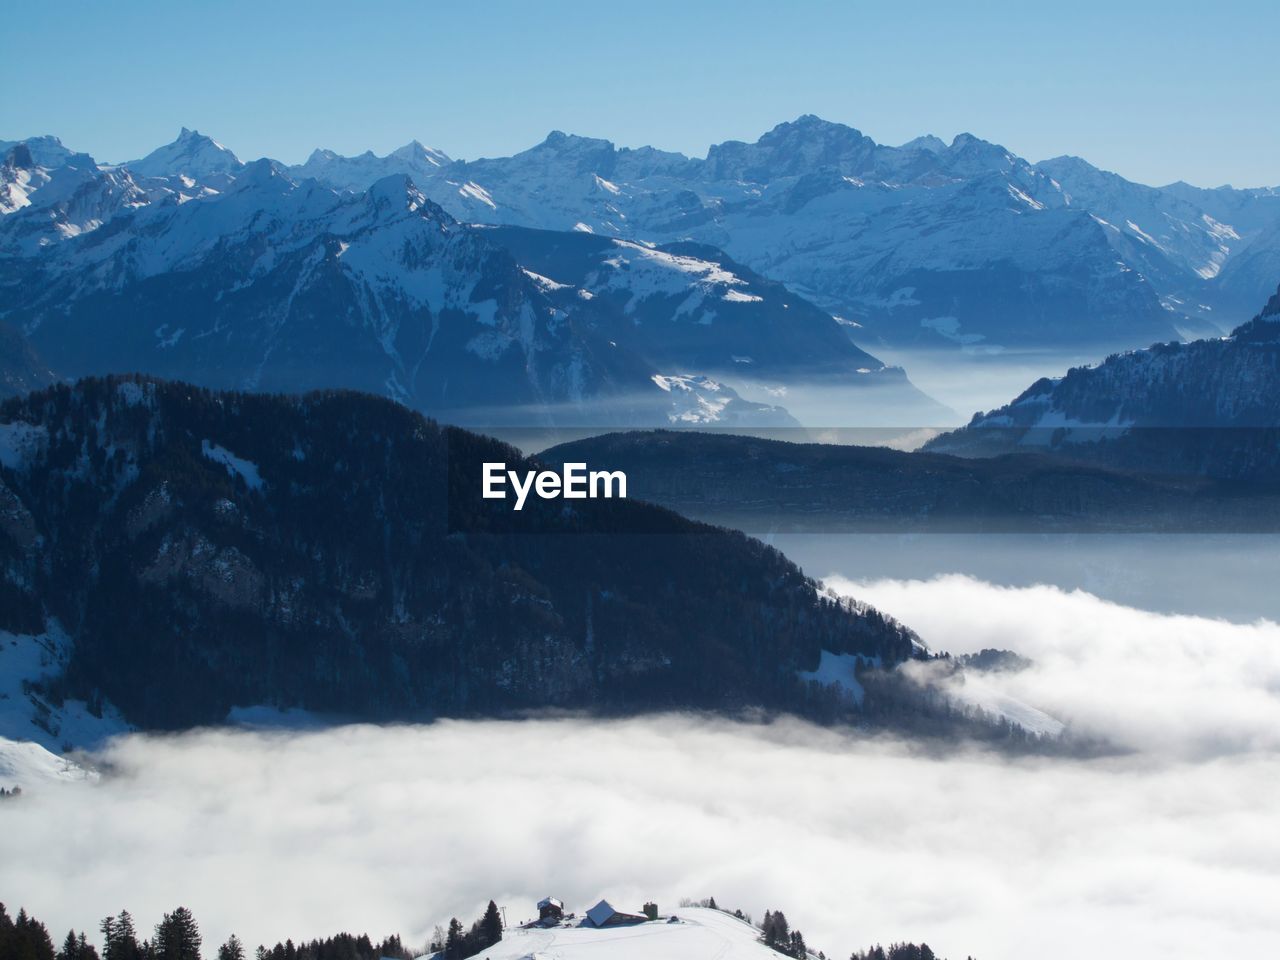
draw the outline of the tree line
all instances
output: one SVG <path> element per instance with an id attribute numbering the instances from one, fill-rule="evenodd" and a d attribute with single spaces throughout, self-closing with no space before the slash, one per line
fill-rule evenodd
<path id="1" fill-rule="evenodd" d="M 681 906 L 695 906 L 719 910 L 756 927 L 760 932 L 759 941 L 778 953 L 796 960 L 807 960 L 811 957 L 827 960 L 825 953 L 820 950 L 812 954 L 800 930 L 791 927 L 783 911 L 767 910 L 760 924 L 754 924 L 750 915 L 739 909 L 730 910 L 718 905 L 713 896 L 699 900 L 687 899 L 681 900 Z M 892 944 L 889 948 L 878 945 L 851 954 L 850 960 L 941 960 L 926 943 L 919 944 L 905 942 Z"/>
<path id="2" fill-rule="evenodd" d="M 0 902 L 0 960 L 202 960 L 203 939 L 191 910 L 180 906 L 163 916 L 150 938 L 140 938 L 131 914 L 125 910 L 100 922 L 101 953 L 82 931 L 70 930 L 57 949 L 45 925 L 21 910 L 12 918 Z M 291 938 L 270 948 L 260 945 L 250 959 L 241 940 L 234 933 L 216 949 L 215 960 L 411 960 L 417 952 L 406 948 L 397 934 L 376 943 L 365 934 L 342 933 L 328 938 L 295 943 Z M 491 899 L 482 916 L 467 928 L 455 916 L 446 927 L 437 927 L 425 951 L 441 960 L 467 960 L 502 940 L 504 927 L 498 907 Z M 719 907 L 714 898 L 681 901 L 681 906 L 698 906 L 719 910 L 759 929 L 759 941 L 781 955 L 798 960 L 828 960 L 823 952 L 811 953 L 801 932 L 791 926 L 782 910 L 766 910 L 761 924 L 754 924 L 749 913 Z M 850 960 L 941 960 L 928 945 L 903 942 L 884 947 L 879 945 L 851 953 Z"/>
<path id="3" fill-rule="evenodd" d="M 101 952 L 81 931 L 69 930 L 60 948 L 56 948 L 46 926 L 20 909 L 15 919 L 0 902 L 0 960 L 204 960 L 203 941 L 197 921 L 190 910 L 181 906 L 163 916 L 150 938 L 141 937 L 130 912 L 125 910 L 100 922 Z M 239 937 L 233 934 L 211 955 L 218 960 L 411 960 L 419 953 L 406 948 L 397 934 L 375 943 L 368 935 L 342 933 L 328 938 L 296 943 L 290 939 L 273 947 L 259 946 L 251 957 Z M 480 937 L 470 936 L 467 943 L 485 943 L 472 952 L 476 952 L 502 938 L 501 922 L 495 929 L 487 917 L 473 925 L 472 934 L 482 929 Z M 461 960 L 473 953 L 454 953 L 449 960 Z M 498 910 L 490 903 L 495 918 Z"/>

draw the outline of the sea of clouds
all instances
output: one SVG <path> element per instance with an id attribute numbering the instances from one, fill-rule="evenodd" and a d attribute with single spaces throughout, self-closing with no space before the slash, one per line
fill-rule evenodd
<path id="1" fill-rule="evenodd" d="M 21 903 L 61 934 L 128 906 L 144 929 L 179 903 L 193 908 L 210 948 L 233 930 L 252 945 L 352 930 L 422 942 L 436 923 L 455 914 L 470 922 L 492 896 L 515 922 L 532 914 L 535 899 L 553 893 L 580 910 L 604 895 L 625 908 L 654 897 L 665 911 L 685 896 L 708 896 L 756 914 L 781 906 L 814 947 L 836 958 L 877 941 L 923 940 L 951 959 L 1268 956 L 1280 939 L 1280 804 L 1280 626 L 1148 613 L 1051 587 L 1003 588 L 958 575 L 923 581 L 829 582 L 911 623 L 931 646 L 959 653 L 990 647 L 1012 649 L 1036 661 L 1030 670 L 984 678 L 1003 693 L 1042 708 L 1086 736 L 1106 736 L 1120 749 L 1094 759 L 1009 758 L 970 748 L 941 755 L 891 738 L 867 738 L 787 720 L 761 726 L 677 715 L 608 722 L 566 719 L 292 731 L 206 731 L 170 737 L 132 736 L 114 741 L 98 758 L 110 771 L 100 782 L 51 786 L 0 808 L 0 897 L 13 911 Z"/>

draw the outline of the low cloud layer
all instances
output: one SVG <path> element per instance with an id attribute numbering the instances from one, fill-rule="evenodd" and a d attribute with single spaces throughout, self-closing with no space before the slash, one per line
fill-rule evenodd
<path id="1" fill-rule="evenodd" d="M 603 895 L 632 908 L 651 896 L 666 910 L 682 896 L 708 896 L 755 913 L 781 906 L 814 946 L 836 958 L 876 941 L 923 939 L 954 960 L 971 953 L 982 960 L 1265 955 L 1280 941 L 1280 810 L 1275 807 L 1277 628 L 1152 615 L 1045 588 L 1007 591 L 958 577 L 933 581 L 860 584 L 857 593 L 914 624 L 933 645 L 963 652 L 998 645 L 1037 659 L 1037 669 L 1009 679 L 1010 691 L 1088 731 L 1113 728 L 1134 753 L 1094 760 L 1007 759 L 965 750 L 941 760 L 889 739 L 862 739 L 792 721 L 758 727 L 676 716 L 614 722 L 550 720 L 276 733 L 220 731 L 118 740 L 104 755 L 115 771 L 100 783 L 51 787 L 0 808 L 0 898 L 13 908 L 22 903 L 62 934 L 127 906 L 145 927 L 179 902 L 194 908 L 209 949 L 234 929 L 250 944 L 353 930 L 423 939 L 435 922 L 454 914 L 470 919 L 494 896 L 514 921 L 530 915 L 536 898 L 553 892 L 580 910 Z"/>
<path id="2" fill-rule="evenodd" d="M 963 575 L 949 575 L 926 581 L 896 580 L 853 582 L 833 577 L 827 584 L 839 592 L 853 594 L 912 625 L 932 648 L 962 655 L 986 648 L 1010 649 L 1035 661 L 1032 670 L 987 675 L 981 681 L 1067 721 L 1074 731 L 1131 749 L 1192 759 L 1280 750 L 1280 625 L 1265 619 L 1246 625 L 1201 617 L 1163 615 L 1116 605 L 1081 591 L 1065 591 L 1053 586 L 1014 588 L 994 586 Z"/>

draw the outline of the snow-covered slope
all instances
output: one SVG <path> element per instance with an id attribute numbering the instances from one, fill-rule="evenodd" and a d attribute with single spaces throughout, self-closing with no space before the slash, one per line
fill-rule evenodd
<path id="1" fill-rule="evenodd" d="M 760 931 L 751 925 L 719 910 L 691 907 L 672 910 L 677 922 L 668 922 L 668 918 L 636 925 L 597 929 L 589 927 L 564 925 L 548 929 L 506 929 L 502 941 L 479 954 L 480 960 L 653 960 L 779 960 L 780 955 L 760 942 Z"/>
<path id="2" fill-rule="evenodd" d="M 583 233 L 496 227 L 485 233 L 508 249 L 560 308 L 570 312 L 585 299 L 593 305 L 598 332 L 610 342 L 642 356 L 665 377 L 696 375 L 727 385 L 767 384 L 765 396 L 782 396 L 798 385 L 826 384 L 842 390 L 845 422 L 878 422 L 876 409 L 891 409 L 901 422 L 935 422 L 949 413 L 915 389 L 900 368 L 892 367 L 857 347 L 832 315 L 711 246 L 691 243 L 651 244 Z"/>
<path id="3" fill-rule="evenodd" d="M 0 630 L 0 737 L 32 742 L 57 755 L 69 748 L 95 746 L 106 738 L 130 729 L 111 704 L 90 704 L 77 700 L 65 700 L 60 703 L 31 686 L 59 676 L 71 657 L 71 640 L 54 620 L 44 633 L 33 635 L 12 633 Z"/>
<path id="4" fill-rule="evenodd" d="M 50 784 L 98 780 L 97 773 L 68 758 L 60 756 L 31 741 L 16 741 L 0 736 L 0 788 L 12 791 L 16 788 L 26 793 Z"/>
<path id="5" fill-rule="evenodd" d="M 75 749 L 95 747 L 108 737 L 132 729 L 110 704 L 67 699 L 58 702 L 36 686 L 60 676 L 71 655 L 71 641 L 55 620 L 46 632 L 37 635 L 15 634 L 0 629 L 0 787 L 28 791 L 50 784 L 97 779 L 97 774 L 62 754 Z M 12 504 L 4 501 L 8 488 L 0 489 L 0 531 L 11 534 Z"/>

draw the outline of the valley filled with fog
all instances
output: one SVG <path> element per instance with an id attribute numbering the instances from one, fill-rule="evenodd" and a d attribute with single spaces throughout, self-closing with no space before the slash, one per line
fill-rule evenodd
<path id="1" fill-rule="evenodd" d="M 1273 541 L 1260 537 L 1226 550 L 1212 540 L 1164 537 L 1001 544 L 984 560 L 979 539 L 932 537 L 889 545 L 888 538 L 829 538 L 822 554 L 795 538 L 780 544 L 837 592 L 853 594 L 910 623 L 931 646 L 958 654 L 1002 647 L 1033 661 L 1024 671 L 971 674 L 983 697 L 1030 704 L 1067 724 L 1071 734 L 1108 744 L 1085 758 L 1009 757 L 965 747 L 943 748 L 816 727 L 790 719 L 761 724 L 678 715 L 609 721 L 549 717 L 522 722 L 442 722 L 426 726 L 222 730 L 117 739 L 94 758 L 104 772 L 100 782 L 46 785 L 8 810 L 0 886 L 22 890 L 24 904 L 55 929 L 88 927 L 126 905 L 145 927 L 180 902 L 193 909 L 212 943 L 235 931 L 251 945 L 359 928 L 423 942 L 437 921 L 475 914 L 491 896 L 518 921 L 548 892 L 579 908 L 604 895 L 624 905 L 654 897 L 665 910 L 683 897 L 707 897 L 756 914 L 781 906 L 813 947 L 838 957 L 877 941 L 925 939 L 942 955 L 1012 958 L 1244 955 L 1280 935 L 1280 814 L 1270 800 L 1280 748 L 1280 630 L 1263 581 L 1276 557 Z M 1196 575 L 1220 583 L 1237 573 L 1244 578 L 1233 595 L 1194 588 Z M 1089 592 L 1088 569 L 1117 586 L 1109 597 Z M 934 555 L 933 566 L 900 555 L 913 548 Z"/>

